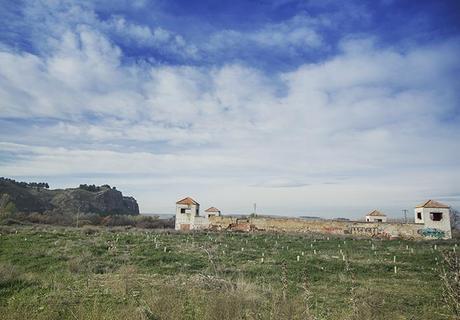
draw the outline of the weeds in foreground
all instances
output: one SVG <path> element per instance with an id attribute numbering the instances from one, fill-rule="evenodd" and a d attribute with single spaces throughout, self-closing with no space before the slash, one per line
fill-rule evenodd
<path id="1" fill-rule="evenodd" d="M 66 228 L 41 226 L 25 227 L 12 227 L 0 226 L 0 319 L 196 319 L 210 320 L 253 319 L 351 320 L 356 319 L 451 319 L 458 316 L 458 260 L 450 259 L 442 273 L 441 252 L 428 242 L 329 239 L 303 235 L 259 233 L 254 234 L 153 232 L 144 230 L 125 230 L 121 228 Z M 453 248 L 455 241 L 437 242 L 438 248 Z M 442 280 L 447 284 L 442 302 Z M 398 273 L 393 272 L 396 263 L 398 267 Z"/>
<path id="2" fill-rule="evenodd" d="M 442 281 L 443 292 L 442 295 L 442 299 L 453 315 L 455 319 L 460 319 L 460 262 L 459 255 L 454 252 L 450 251 L 446 252 L 443 252 L 443 263 L 440 276 Z"/>

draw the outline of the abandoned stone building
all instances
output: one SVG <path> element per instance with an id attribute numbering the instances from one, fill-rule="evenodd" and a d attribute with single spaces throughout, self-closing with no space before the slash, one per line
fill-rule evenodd
<path id="1" fill-rule="evenodd" d="M 415 224 L 423 224 L 425 228 L 423 231 L 426 235 L 444 233 L 446 238 L 452 238 L 452 232 L 453 218 L 451 215 L 450 208 L 449 206 L 433 200 L 429 200 L 415 207 Z"/>
<path id="2" fill-rule="evenodd" d="M 205 217 L 206 215 L 209 219 L 210 216 L 219 216 L 221 215 L 221 211 L 218 209 L 214 207 L 211 207 L 205 210 Z"/>
<path id="3" fill-rule="evenodd" d="M 214 216 L 221 216 L 221 211 L 215 207 L 211 207 L 205 210 L 204 215 L 200 215 L 200 204 L 190 197 L 187 197 L 176 202 L 176 209 L 175 230 L 194 230 L 205 229 L 209 227 L 209 217 Z"/>
<path id="4" fill-rule="evenodd" d="M 373 211 L 367 214 L 365 218 L 366 222 L 387 222 L 387 216 L 378 210 L 373 210 Z"/>
<path id="5" fill-rule="evenodd" d="M 366 216 L 366 221 L 315 220 L 281 217 L 277 218 L 269 217 L 250 217 L 246 218 L 227 216 L 222 216 L 220 210 L 214 207 L 207 208 L 204 215 L 200 215 L 200 204 L 188 196 L 176 203 L 176 230 L 205 230 L 203 229 L 244 231 L 259 230 L 282 232 L 321 233 L 341 235 L 347 234 L 392 239 L 398 238 L 415 239 L 452 239 L 452 217 L 449 206 L 433 200 L 429 200 L 415 207 L 415 223 L 404 223 L 388 222 L 386 215 L 375 209 Z"/>

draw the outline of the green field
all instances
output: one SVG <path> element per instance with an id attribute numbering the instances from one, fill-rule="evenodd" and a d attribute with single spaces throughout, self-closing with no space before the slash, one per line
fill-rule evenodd
<path id="1" fill-rule="evenodd" d="M 116 229 L 37 226 L 0 226 L 0 319 L 281 319 L 455 319 L 442 299 L 442 283 L 439 276 L 443 267 L 442 251 L 454 251 L 459 240 L 413 242 L 413 241 L 357 239 L 295 234 L 239 233 L 183 233 Z"/>

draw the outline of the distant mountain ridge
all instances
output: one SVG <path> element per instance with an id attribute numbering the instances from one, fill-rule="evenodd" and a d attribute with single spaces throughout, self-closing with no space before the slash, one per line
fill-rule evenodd
<path id="1" fill-rule="evenodd" d="M 103 215 L 116 214 L 139 215 L 139 207 L 135 198 L 125 196 L 119 191 L 107 185 L 99 186 L 89 185 L 81 185 L 77 188 L 59 189 L 50 190 L 47 183 L 31 183 L 19 182 L 12 179 L 4 178 L 0 178 L 0 211 L 13 209 L 22 212 L 29 213 L 33 212 L 44 213 L 65 213 L 69 214 L 86 213 L 94 213 Z"/>

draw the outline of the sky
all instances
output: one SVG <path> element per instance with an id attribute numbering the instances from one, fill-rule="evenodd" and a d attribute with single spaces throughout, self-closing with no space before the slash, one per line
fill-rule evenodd
<path id="1" fill-rule="evenodd" d="M 176 200 L 190 195 L 204 208 L 216 205 L 224 214 L 251 213 L 255 202 L 259 214 L 359 218 L 376 208 L 393 217 L 402 217 L 402 209 L 412 210 L 416 204 L 432 198 L 460 209 L 460 1 L 371 0 L 367 1 L 315 0 L 234 0 L 230 1 L 154 0 L 38 0 L 34 1 L 0 0 L 0 175 L 23 181 L 46 181 L 53 188 L 75 187 L 82 183 L 114 185 L 126 195 L 135 196 L 143 213 L 174 213 Z"/>

